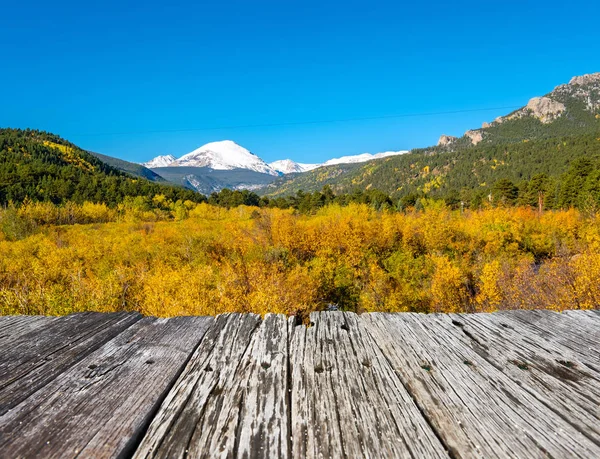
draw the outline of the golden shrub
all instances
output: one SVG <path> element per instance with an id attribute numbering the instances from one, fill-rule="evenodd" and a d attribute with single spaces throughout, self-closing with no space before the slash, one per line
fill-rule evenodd
<path id="1" fill-rule="evenodd" d="M 0 314 L 60 314 L 89 310 L 103 311 L 134 310 L 151 315 L 217 314 L 230 311 L 263 313 L 276 312 L 307 317 L 310 312 L 333 305 L 350 311 L 384 311 L 453 312 L 515 308 L 596 308 L 600 299 L 600 218 L 573 210 L 539 213 L 526 208 L 491 208 L 475 211 L 454 212 L 439 202 L 425 201 L 423 210 L 403 212 L 377 211 L 367 205 L 327 206 L 311 216 L 291 210 L 241 207 L 229 209 L 188 202 L 173 203 L 160 194 L 148 200 L 132 200 L 113 210 L 102 204 L 57 205 L 27 202 L 19 208 L 0 209 Z"/>

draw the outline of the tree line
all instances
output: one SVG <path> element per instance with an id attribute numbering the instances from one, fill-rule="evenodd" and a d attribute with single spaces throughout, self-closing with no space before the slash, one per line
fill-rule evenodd
<path id="1" fill-rule="evenodd" d="M 574 207 L 586 212 L 596 212 L 600 205 L 600 141 L 594 136 L 540 141 L 536 143 L 522 143 L 509 147 L 499 145 L 428 155 L 423 152 L 361 166 L 360 170 L 372 170 L 371 180 L 380 184 L 382 188 L 359 182 L 353 188 L 327 183 L 316 191 L 299 191 L 283 196 L 262 196 L 252 191 L 224 189 L 206 196 L 191 190 L 133 177 L 108 165 L 69 142 L 53 134 L 32 130 L 0 129 L 0 206 L 19 205 L 27 201 L 51 202 L 56 205 L 95 203 L 114 208 L 124 205 L 141 211 L 162 210 L 185 212 L 185 202 L 196 203 L 205 202 L 230 209 L 241 205 L 285 209 L 291 208 L 304 213 L 310 213 L 330 204 L 367 204 L 377 209 L 402 210 L 412 207 L 420 208 L 422 200 L 431 198 L 444 201 L 451 209 L 478 208 L 489 206 L 529 206 L 540 209 L 562 209 Z M 165 199 L 157 204 L 155 196 L 161 196 Z M 397 180 L 404 180 L 399 187 Z M 391 187 L 396 191 L 386 192 Z"/>

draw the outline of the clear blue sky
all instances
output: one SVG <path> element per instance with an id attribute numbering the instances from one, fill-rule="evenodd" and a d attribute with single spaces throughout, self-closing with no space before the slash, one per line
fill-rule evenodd
<path id="1" fill-rule="evenodd" d="M 232 139 L 269 161 L 289 157 L 297 161 L 316 162 L 334 156 L 425 146 L 435 143 L 441 133 L 456 135 L 508 111 L 500 110 L 444 115 L 282 126 L 240 127 L 246 126 L 464 110 L 524 105 L 531 96 L 545 94 L 574 75 L 600 71 L 600 34 L 597 26 L 600 4 L 597 0 L 477 1 L 384 2 L 371 1 L 175 1 L 32 2 L 23 0 L 3 2 L 0 16 L 1 84 L 0 126 L 41 128 L 58 134 L 87 149 L 133 161 L 143 161 L 160 154 L 182 155 L 209 141 Z M 201 128 L 196 131 L 158 132 Z"/>

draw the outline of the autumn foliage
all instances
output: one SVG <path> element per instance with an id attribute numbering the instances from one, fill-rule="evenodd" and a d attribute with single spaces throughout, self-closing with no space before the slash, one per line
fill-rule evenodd
<path id="1" fill-rule="evenodd" d="M 424 201 L 419 211 L 378 211 L 366 205 L 330 205 L 309 216 L 290 209 L 239 207 L 230 209 L 191 202 L 161 205 L 157 196 L 154 210 L 146 210 L 132 202 L 114 210 L 99 203 L 57 207 L 50 204 L 26 204 L 21 208 L 0 210 L 0 314 L 65 314 L 78 311 L 135 311 L 158 316 L 219 314 L 225 312 L 286 313 L 307 317 L 307 313 L 334 305 L 348 311 L 468 312 L 518 308 L 576 309 L 597 307 L 600 302 L 600 218 L 573 210 L 539 213 L 529 208 L 493 208 L 462 212 L 448 209 L 442 202 Z"/>

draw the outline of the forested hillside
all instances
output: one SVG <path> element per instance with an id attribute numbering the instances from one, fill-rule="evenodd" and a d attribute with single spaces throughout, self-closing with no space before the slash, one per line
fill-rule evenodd
<path id="1" fill-rule="evenodd" d="M 481 142 L 485 144 L 498 144 L 570 136 L 578 136 L 600 132 L 600 73 L 592 74 L 575 77 L 567 84 L 558 85 L 553 91 L 543 96 L 531 99 L 526 106 L 503 117 L 498 118 L 490 123 L 485 123 L 483 128 L 470 132 L 481 133 Z"/>
<path id="2" fill-rule="evenodd" d="M 477 206 L 497 192 L 497 187 L 507 183 L 514 189 L 508 201 L 515 204 L 521 192 L 520 203 L 536 205 L 538 191 L 544 192 L 547 208 L 567 207 L 578 204 L 581 199 L 593 198 L 599 203 L 600 171 L 600 133 L 598 134 L 559 138 L 509 144 L 479 145 L 453 151 L 423 150 L 404 155 L 358 165 L 333 166 L 309 172 L 279 183 L 279 187 L 268 196 L 274 197 L 290 195 L 298 191 L 317 191 L 327 184 L 337 193 L 351 193 L 357 190 L 379 189 L 390 195 L 394 202 L 404 199 L 413 202 L 420 197 L 442 198 L 451 201 L 462 201 L 467 205 Z"/>
<path id="3" fill-rule="evenodd" d="M 525 183 L 542 174 L 550 181 L 556 197 L 562 192 L 555 187 L 574 161 L 582 157 L 591 160 L 585 171 L 587 176 L 596 170 L 600 149 L 600 73 L 573 78 L 568 84 L 560 85 L 544 96 L 531 99 L 527 105 L 489 123 L 484 123 L 482 128 L 467 131 L 462 137 L 442 136 L 437 146 L 414 150 L 409 154 L 356 165 L 340 165 L 321 168 L 302 174 L 282 177 L 262 192 L 269 196 L 286 196 L 300 191 L 316 191 L 329 184 L 335 193 L 347 193 L 359 189 L 379 189 L 396 199 L 413 196 L 444 197 L 459 197 L 462 201 L 476 205 L 492 192 L 495 183 L 500 180 L 508 180 L 521 189 Z M 572 201 L 559 199 L 553 205 L 569 205 Z"/>
<path id="4" fill-rule="evenodd" d="M 162 182 L 166 182 L 166 180 L 158 174 L 142 165 L 141 164 L 133 163 L 109 156 L 90 151 L 89 153 L 110 166 L 121 171 L 136 177 L 144 178 L 151 181 Z"/>
<path id="5" fill-rule="evenodd" d="M 163 195 L 173 200 L 187 200 L 199 202 L 205 199 L 201 194 L 180 187 L 163 185 L 129 175 L 109 165 L 73 144 L 53 134 L 34 130 L 0 129 L 0 204 L 5 205 L 9 202 L 17 204 L 26 200 L 59 203 L 70 201 L 77 203 L 90 202 L 103 203 L 112 206 L 123 201 L 125 197 Z"/>
<path id="6" fill-rule="evenodd" d="M 201 202 L 208 199 L 210 203 L 228 208 L 243 205 L 266 207 L 293 208 L 305 213 L 313 212 L 328 204 L 365 203 L 377 208 L 403 209 L 418 205 L 423 198 L 442 199 L 452 208 L 465 207 L 477 208 L 486 203 L 509 205 L 522 205 L 552 209 L 576 207 L 584 211 L 595 211 L 600 208 L 600 135 L 586 135 L 500 145 L 479 145 L 453 151 L 420 151 L 362 164 L 347 164 L 318 169 L 298 176 L 291 182 L 295 187 L 282 186 L 275 195 L 259 196 L 254 192 L 223 190 L 206 197 L 193 191 L 172 185 L 156 183 L 120 171 L 58 136 L 42 132 L 2 129 L 0 135 L 0 203 L 18 205 L 25 201 L 65 204 L 101 203 L 113 207 L 128 200 L 127 206 L 135 206 L 139 211 L 173 212 L 177 202 Z"/>

